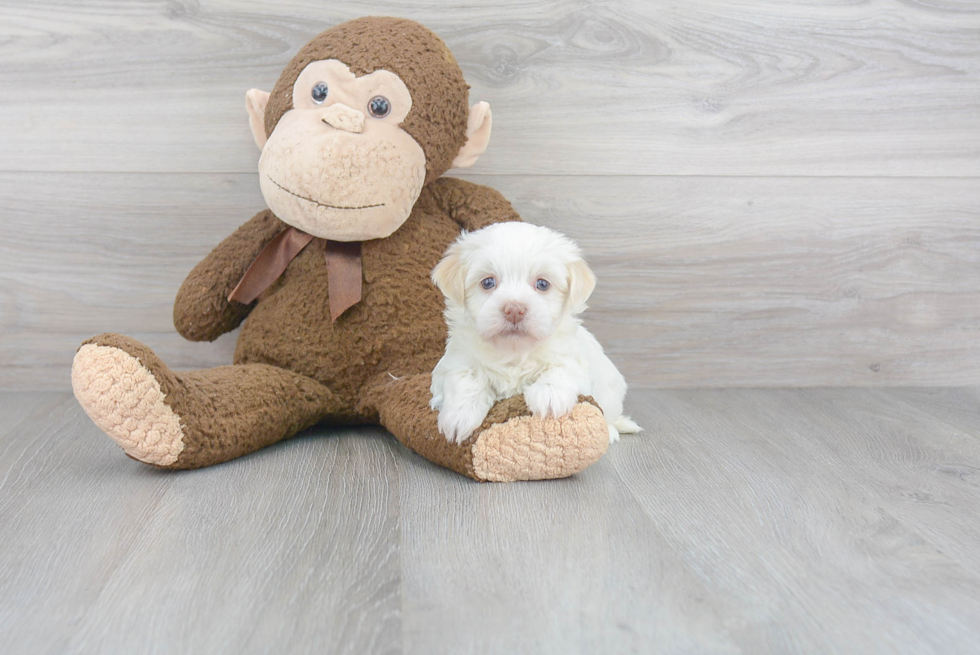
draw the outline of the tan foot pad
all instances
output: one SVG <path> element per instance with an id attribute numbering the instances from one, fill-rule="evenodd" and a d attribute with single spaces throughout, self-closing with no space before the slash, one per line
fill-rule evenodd
<path id="1" fill-rule="evenodd" d="M 89 417 L 133 458 L 152 465 L 167 466 L 175 463 L 184 446 L 184 437 L 179 418 L 169 406 L 164 403 L 164 394 L 157 379 L 135 357 L 116 347 L 87 344 L 81 347 L 75 357 L 72 369 L 72 383 L 75 396 Z"/>
<path id="2" fill-rule="evenodd" d="M 563 478 L 582 471 L 603 456 L 609 445 L 608 430 L 601 410 L 589 403 L 578 403 L 570 414 L 560 419 L 543 419 L 530 416 L 515 417 L 504 423 L 492 425 L 479 435 L 472 447 L 474 473 L 481 480 L 503 482 Z"/>

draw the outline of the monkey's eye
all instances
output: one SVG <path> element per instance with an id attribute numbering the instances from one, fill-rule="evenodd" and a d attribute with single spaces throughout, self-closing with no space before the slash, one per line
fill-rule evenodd
<path id="1" fill-rule="evenodd" d="M 376 118 L 384 118 L 391 112 L 391 104 L 387 98 L 379 95 L 372 98 L 368 104 L 368 109 L 371 115 Z"/>
<path id="2" fill-rule="evenodd" d="M 326 99 L 328 95 L 328 85 L 324 82 L 319 82 L 312 88 L 311 95 L 313 102 L 317 104 L 322 104 Z"/>
<path id="3" fill-rule="evenodd" d="M 494 289 L 496 285 L 496 281 L 494 277 L 487 277 L 482 280 L 480 284 L 484 290 L 490 290 Z"/>
<path id="4" fill-rule="evenodd" d="M 548 290 L 551 285 L 547 280 L 543 279 L 538 279 L 535 284 L 535 288 L 539 291 L 543 292 Z"/>

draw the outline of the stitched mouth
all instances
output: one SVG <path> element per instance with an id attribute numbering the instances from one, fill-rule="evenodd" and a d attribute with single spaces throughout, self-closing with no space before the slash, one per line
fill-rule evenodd
<path id="1" fill-rule="evenodd" d="M 268 179 L 279 188 L 289 194 L 301 199 L 315 204 L 319 206 L 330 208 L 348 210 L 354 210 L 371 208 L 384 206 L 384 203 L 360 206 L 340 206 L 324 203 L 308 197 L 301 195 L 290 190 L 277 182 L 270 176 L 267 175 Z"/>

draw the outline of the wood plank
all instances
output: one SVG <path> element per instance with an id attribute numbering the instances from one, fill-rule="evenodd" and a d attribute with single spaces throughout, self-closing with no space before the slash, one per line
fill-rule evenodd
<path id="1" fill-rule="evenodd" d="M 468 176 L 502 190 L 527 220 L 562 230 L 579 241 L 598 274 L 599 284 L 585 319 L 635 386 L 680 387 L 709 386 L 956 385 L 980 383 L 980 191 L 973 180 L 805 178 L 568 177 Z M 0 387 L 66 389 L 71 358 L 80 341 L 103 330 L 127 333 L 145 341 L 177 369 L 230 363 L 235 335 L 227 335 L 214 344 L 187 344 L 172 330 L 172 300 L 184 276 L 207 251 L 263 205 L 255 175 L 0 173 L 0 198 L 6 230 L 0 249 Z"/>
<path id="2" fill-rule="evenodd" d="M 872 389 L 857 396 L 841 390 L 815 390 L 805 396 L 796 390 L 760 395 L 758 407 L 816 459 L 833 461 L 838 469 L 854 469 L 846 474 L 885 510 L 914 530 L 940 552 L 980 577 L 980 493 L 977 473 L 980 469 L 980 405 L 957 415 L 944 409 L 938 412 L 924 411 L 886 390 Z M 954 426 L 958 417 L 972 417 L 964 429 Z M 942 390 L 941 395 L 955 398 L 955 390 Z"/>
<path id="3" fill-rule="evenodd" d="M 633 415 L 648 431 L 634 438 L 623 439 L 605 459 L 621 477 L 626 486 L 690 567 L 699 571 L 714 603 L 727 618 L 726 626 L 744 652 L 968 652 L 980 639 L 980 575 L 931 539 L 971 531 L 956 524 L 976 523 L 975 488 L 974 503 L 923 506 L 922 513 L 932 515 L 932 531 L 922 532 L 923 521 L 915 521 L 894 502 L 903 491 L 936 475 L 926 470 L 933 457 L 922 458 L 921 447 L 932 426 L 926 421 L 908 429 L 908 439 L 890 440 L 869 432 L 873 425 L 863 422 L 846 431 L 839 429 L 852 418 L 852 409 L 876 415 L 888 408 L 879 404 L 876 390 L 707 390 L 645 392 Z M 946 443 L 941 456 L 974 458 L 975 453 Z M 877 452 L 873 481 L 867 481 L 869 451 Z M 909 459 L 925 459 L 913 472 L 903 464 Z"/>
<path id="4" fill-rule="evenodd" d="M 61 406 L 15 433 L 0 436 L 0 585 L 5 590 L 0 603 L 0 636 L 5 652 L 144 652 L 149 644 L 162 652 L 306 652 L 315 644 L 325 652 L 352 653 L 391 651 L 400 641 L 398 531 L 398 480 L 387 474 L 394 468 L 391 438 L 376 430 L 335 430 L 312 432 L 240 460 L 203 470 L 177 473 L 158 471 L 131 461 L 89 421 L 72 397 L 60 394 Z"/>
<path id="5" fill-rule="evenodd" d="M 631 410 L 647 432 L 621 440 L 602 461 L 574 478 L 543 483 L 477 484 L 411 455 L 378 429 L 319 429 L 237 461 L 193 472 L 163 472 L 135 464 L 97 430 L 66 393 L 0 393 L 0 641 L 8 652 L 266 652 L 647 652 L 971 652 L 980 638 L 980 560 L 975 547 L 980 516 L 976 480 L 948 469 L 953 462 L 964 471 L 980 469 L 980 406 L 968 407 L 980 388 L 965 389 L 647 390 L 634 394 Z M 952 425 L 972 417 L 971 430 Z"/>
<path id="6" fill-rule="evenodd" d="M 976 416 L 980 407 L 980 387 L 963 387 L 951 389 L 896 388 L 888 390 L 886 395 L 901 401 L 906 405 L 913 407 L 956 429 L 980 438 L 980 419 Z M 980 471 L 972 472 L 965 470 L 959 474 L 969 477 L 980 474 Z"/>
<path id="7" fill-rule="evenodd" d="M 9 434 L 16 433 L 24 428 L 24 424 L 34 424 L 43 420 L 52 411 L 65 402 L 69 394 L 65 392 L 51 392 L 41 393 L 29 391 L 2 391 L 0 395 L 0 440 Z"/>
<path id="8" fill-rule="evenodd" d="M 720 613 L 699 573 L 687 567 L 662 534 L 657 520 L 646 515 L 603 460 L 575 478 L 550 482 L 477 485 L 406 452 L 399 467 L 402 509 L 403 617 L 405 653 L 516 652 L 555 653 L 642 652 L 740 652 L 728 633 L 729 617 Z"/>
<path id="9" fill-rule="evenodd" d="M 975 48 L 980 15 L 972 4 L 954 0 L 834 4 L 775 0 L 706 0 L 695 3 L 631 0 L 616 3 L 459 1 L 449 13 L 442 2 L 373 2 L 370 13 L 413 16 L 440 33 L 454 51 L 472 87 L 471 100 L 488 100 L 494 108 L 494 141 L 475 171 L 486 174 L 563 174 L 980 176 L 980 56 Z M 4 37 L 0 43 L 0 170 L 79 171 L 251 172 L 257 159 L 243 110 L 243 93 L 252 86 L 270 89 L 288 58 L 318 30 L 365 13 L 364 4 L 346 0 L 330 3 L 211 0 L 196 2 L 49 1 L 0 5 Z"/>

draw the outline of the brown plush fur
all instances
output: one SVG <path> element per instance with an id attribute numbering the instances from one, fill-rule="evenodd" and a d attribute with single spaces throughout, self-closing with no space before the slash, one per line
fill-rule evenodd
<path id="1" fill-rule="evenodd" d="M 291 91 L 296 77 L 309 62 L 336 57 L 360 75 L 383 68 L 397 73 L 412 92 L 413 106 L 402 126 L 424 150 L 427 158 L 427 181 L 407 221 L 389 237 L 362 243 L 363 297 L 334 322 L 330 315 L 324 241 L 316 239 L 297 255 L 280 278 L 248 306 L 226 299 L 256 256 L 286 225 L 269 210 L 260 212 L 219 245 L 193 269 L 179 290 L 174 309 L 175 328 L 189 340 L 212 340 L 243 323 L 232 366 L 175 374 L 147 347 L 128 337 L 105 333 L 85 342 L 122 350 L 135 359 L 158 381 L 166 403 L 180 419 L 183 447 L 171 468 L 194 468 L 222 462 L 284 439 L 319 421 L 348 424 L 381 422 L 405 445 L 434 462 L 478 479 L 529 479 L 567 475 L 583 468 L 602 455 L 609 440 L 603 422 L 572 417 L 552 422 L 547 451 L 525 427 L 516 449 L 510 448 L 506 431 L 493 433 L 496 445 L 482 456 L 504 461 L 506 472 L 474 469 L 474 448 L 481 431 L 461 445 L 450 444 L 436 429 L 436 414 L 429 407 L 430 373 L 443 353 L 446 337 L 442 297 L 428 275 L 461 229 L 474 230 L 496 222 L 521 220 L 508 202 L 494 190 L 456 179 L 440 178 L 466 139 L 467 87 L 449 51 L 434 34 L 410 20 L 373 18 L 355 20 L 324 32 L 303 48 L 285 69 L 269 100 L 265 126 L 268 134 L 291 105 Z M 498 403 L 484 422 L 484 429 L 529 414 L 520 397 Z M 564 434 L 578 453 L 562 458 Z M 510 456 L 521 448 L 528 463 Z"/>
<path id="2" fill-rule="evenodd" d="M 318 422 L 322 417 L 339 412 L 343 408 L 329 389 L 306 377 L 280 368 L 266 365 L 227 366 L 181 373 L 174 373 L 147 347 L 134 339 L 116 334 L 101 334 L 84 342 L 118 348 L 135 357 L 154 375 L 165 395 L 165 401 L 180 418 L 186 437 L 178 461 L 168 468 L 196 468 L 222 462 L 248 453 L 290 436 Z"/>
<path id="3" fill-rule="evenodd" d="M 173 372 L 143 344 L 119 335 L 101 335 L 85 342 L 117 347 L 136 357 L 159 380 L 167 402 L 181 419 L 190 442 L 172 468 L 194 468 L 215 464 L 279 441 L 321 420 L 349 424 L 382 422 L 406 445 L 434 461 L 472 477 L 471 441 L 458 447 L 439 435 L 429 406 L 429 374 L 443 353 L 446 335 L 441 294 L 427 276 L 462 228 L 475 230 L 495 222 L 521 219 L 497 191 L 453 178 L 440 178 L 425 188 L 406 223 L 389 238 L 363 242 L 364 291 L 362 300 L 333 322 L 330 316 L 323 240 L 315 240 L 295 258 L 281 278 L 248 307 L 225 299 L 261 248 L 286 226 L 267 210 L 259 213 L 224 241 L 191 271 L 177 295 L 174 314 L 177 331 L 190 340 L 212 340 L 246 320 L 238 340 L 233 366 L 179 374 Z M 499 422 L 528 413 L 520 398 L 499 404 L 487 421 Z M 396 379 L 412 380 L 412 384 L 396 385 Z"/>
<path id="4" fill-rule="evenodd" d="M 235 313 L 219 310 L 229 303 L 224 299 L 241 277 L 218 270 L 244 271 L 259 249 L 285 226 L 266 209 L 224 241 L 189 274 L 174 303 L 177 330 L 188 339 L 213 339 L 238 324 L 250 310 L 235 352 L 235 364 L 263 363 L 298 372 L 330 387 L 351 409 L 352 415 L 368 421 L 376 416 L 370 408 L 355 408 L 360 392 L 368 382 L 389 373 L 395 377 L 432 370 L 443 352 L 447 330 L 441 317 L 444 300 L 427 276 L 462 228 L 473 230 L 500 221 L 521 220 L 508 202 L 495 190 L 452 178 L 441 178 L 424 189 L 407 222 L 389 238 L 363 242 L 362 259 L 364 284 L 362 300 L 333 323 L 330 316 L 323 240 L 314 240 L 293 261 L 279 280 L 259 297 L 252 307 Z M 247 243 L 249 238 L 262 238 L 258 243 Z M 269 221 L 279 224 L 270 230 Z"/>
<path id="5" fill-rule="evenodd" d="M 401 125 L 423 149 L 427 160 L 425 184 L 433 181 L 449 169 L 453 159 L 464 142 L 468 113 L 468 86 L 453 56 L 444 42 L 428 29 L 411 20 L 385 17 L 366 17 L 349 21 L 323 32 L 301 49 L 284 70 L 272 92 L 266 109 L 265 122 L 267 136 L 271 134 L 282 115 L 292 107 L 292 93 L 295 80 L 306 66 L 313 61 L 337 59 L 348 65 L 352 72 L 359 76 L 383 69 L 397 74 L 409 89 L 413 102 L 411 111 Z"/>

